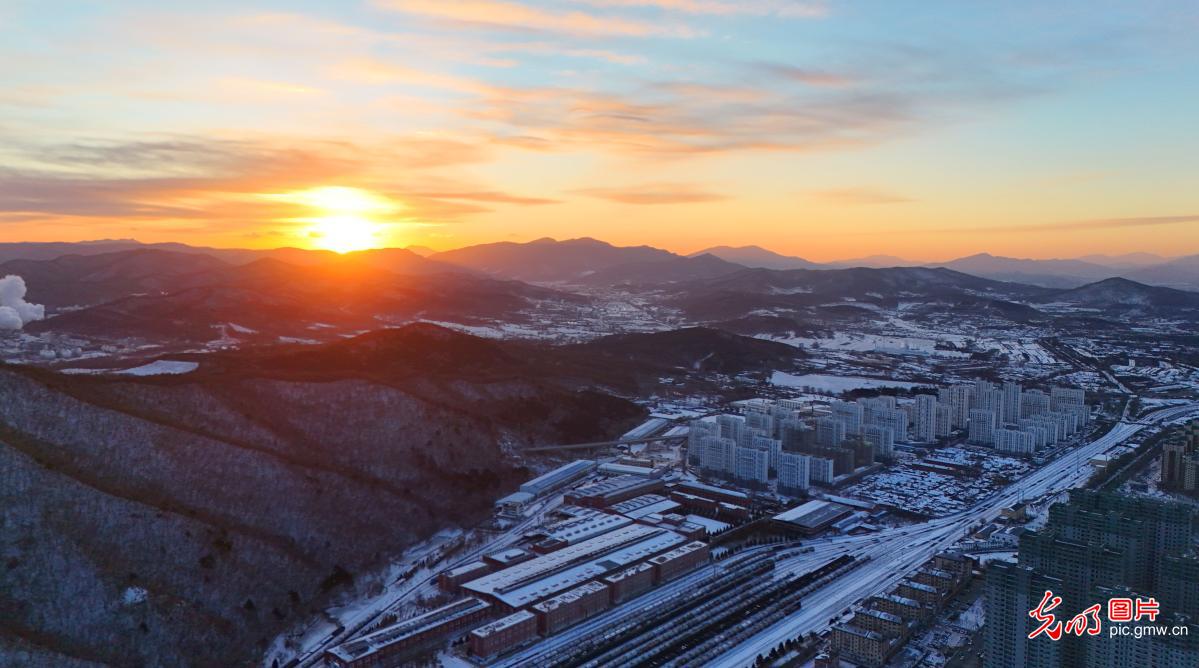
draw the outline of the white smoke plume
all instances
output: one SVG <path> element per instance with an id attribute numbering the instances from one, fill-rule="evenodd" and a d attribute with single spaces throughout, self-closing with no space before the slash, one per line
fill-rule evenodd
<path id="1" fill-rule="evenodd" d="M 45 315 L 45 310 L 43 305 L 29 303 L 24 300 L 27 290 L 24 278 L 14 275 L 9 275 L 0 279 L 0 330 L 19 330 L 27 323 L 44 319 Z"/>

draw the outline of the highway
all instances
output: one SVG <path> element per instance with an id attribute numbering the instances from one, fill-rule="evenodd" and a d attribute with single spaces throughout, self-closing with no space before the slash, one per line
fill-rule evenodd
<path id="1" fill-rule="evenodd" d="M 827 538 L 808 542 L 816 550 L 779 564 L 778 576 L 801 572 L 841 553 L 870 558 L 869 563 L 808 596 L 800 612 L 731 647 L 714 664 L 722 666 L 752 666 L 759 654 L 766 654 L 779 643 L 802 634 L 821 631 L 828 627 L 830 619 L 839 616 L 854 603 L 885 591 L 939 551 L 949 548 L 968 534 L 971 527 L 982 521 L 993 521 L 1003 509 L 1020 501 L 1032 499 L 1081 485 L 1089 478 L 1092 470 L 1086 464 L 1092 457 L 1118 446 L 1145 428 L 1179 420 L 1199 413 L 1199 402 L 1157 410 L 1134 422 L 1120 422 L 1101 437 L 1068 453 L 966 510 L 917 525 L 910 525 L 871 535 Z"/>

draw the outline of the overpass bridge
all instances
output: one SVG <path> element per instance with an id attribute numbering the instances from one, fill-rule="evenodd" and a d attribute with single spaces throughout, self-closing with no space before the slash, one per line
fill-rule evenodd
<path id="1" fill-rule="evenodd" d="M 570 444 L 546 445 L 533 446 L 521 448 L 520 453 L 530 453 L 597 449 L 615 447 L 621 445 L 628 445 L 686 439 L 687 435 L 683 435 L 658 436 L 642 438 L 626 439 Z"/>

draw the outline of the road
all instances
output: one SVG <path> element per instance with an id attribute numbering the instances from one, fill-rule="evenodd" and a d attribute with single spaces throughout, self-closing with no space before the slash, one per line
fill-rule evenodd
<path id="1" fill-rule="evenodd" d="M 1092 457 L 1120 445 L 1145 428 L 1199 414 L 1199 402 L 1157 410 L 1135 422 L 1119 422 L 1103 436 L 1068 453 L 966 510 L 918 525 L 911 525 L 872 535 L 830 538 L 806 543 L 817 549 L 813 553 L 802 555 L 787 563 L 780 563 L 779 575 L 801 572 L 842 553 L 871 558 L 869 563 L 808 596 L 801 611 L 731 648 L 714 663 L 721 666 L 752 666 L 759 654 L 765 654 L 781 642 L 805 633 L 822 631 L 830 625 L 829 621 L 858 601 L 885 591 L 936 553 L 950 547 L 968 534 L 971 527 L 982 521 L 993 521 L 1003 509 L 1023 499 L 1030 499 L 1082 485 L 1092 472 L 1086 464 Z"/>
<path id="2" fill-rule="evenodd" d="M 675 440 L 684 441 L 688 435 L 684 434 L 667 435 L 643 438 L 614 440 L 571 444 L 532 446 L 520 448 L 520 453 L 534 453 L 556 451 L 579 450 L 586 450 L 625 445 L 643 444 Z"/>

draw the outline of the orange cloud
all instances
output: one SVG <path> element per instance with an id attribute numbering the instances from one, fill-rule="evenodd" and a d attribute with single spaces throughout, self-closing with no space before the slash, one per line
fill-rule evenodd
<path id="1" fill-rule="evenodd" d="M 863 187 L 853 187 L 812 191 L 812 197 L 829 203 L 854 205 L 863 204 L 891 204 L 913 202 L 911 198 L 875 188 Z"/>
<path id="2" fill-rule="evenodd" d="M 623 204 L 648 205 L 681 204 L 709 202 L 723 200 L 725 196 L 688 184 L 677 184 L 661 183 L 625 187 L 580 189 L 576 191 L 581 194 Z"/>

